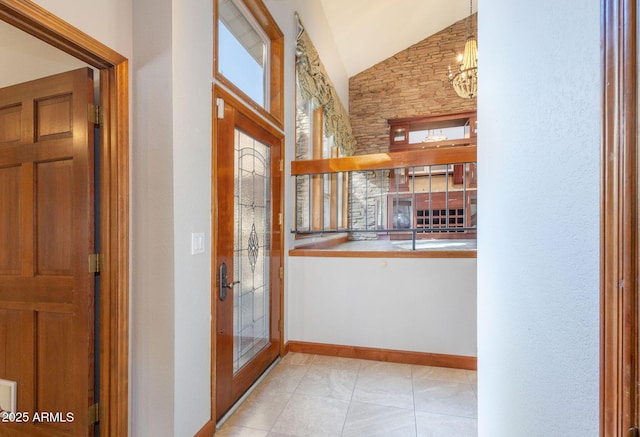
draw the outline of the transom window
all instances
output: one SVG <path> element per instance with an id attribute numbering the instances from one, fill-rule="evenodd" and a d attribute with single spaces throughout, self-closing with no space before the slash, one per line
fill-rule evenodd
<path id="1" fill-rule="evenodd" d="M 275 119 L 278 125 L 282 124 L 283 112 L 283 94 L 277 91 L 283 86 L 282 62 L 283 36 L 271 16 L 253 2 L 245 0 L 216 0 L 216 24 L 214 68 L 216 79 L 236 94 L 249 105 L 266 115 Z"/>
<path id="2" fill-rule="evenodd" d="M 220 7 L 218 29 L 218 66 L 219 72 L 242 90 L 245 94 L 262 107 L 268 110 L 268 89 L 267 85 L 269 80 L 268 55 L 270 41 L 262 29 L 250 22 L 250 15 L 245 11 L 243 6 L 238 7 L 232 0 L 220 0 Z"/>

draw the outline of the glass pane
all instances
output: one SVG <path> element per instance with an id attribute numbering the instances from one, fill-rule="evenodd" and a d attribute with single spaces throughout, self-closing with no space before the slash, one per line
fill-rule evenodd
<path id="1" fill-rule="evenodd" d="M 269 42 L 267 38 L 256 30 L 257 26 L 253 26 L 232 0 L 219 0 L 218 38 L 218 71 L 233 83 L 259 105 L 266 108 L 267 98 L 266 94 L 267 72 L 267 65 Z"/>
<path id="2" fill-rule="evenodd" d="M 269 147 L 241 131 L 236 130 L 234 188 L 234 209 L 236 216 L 234 222 L 234 265 L 235 279 L 241 282 L 234 289 L 234 374 L 238 371 L 264 348 L 269 344 L 269 285 L 270 229 L 271 207 L 270 196 L 271 184 L 269 167 L 270 157 Z"/>
<path id="3" fill-rule="evenodd" d="M 312 130 L 313 112 L 311 101 L 305 101 L 300 91 L 300 87 L 296 85 L 296 101 L 297 105 L 296 110 L 296 160 L 312 159 L 311 128 Z"/>

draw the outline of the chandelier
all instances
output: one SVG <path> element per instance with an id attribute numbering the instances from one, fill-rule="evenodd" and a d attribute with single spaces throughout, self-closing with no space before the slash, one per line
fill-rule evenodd
<path id="1" fill-rule="evenodd" d="M 471 34 L 470 27 L 472 11 L 472 0 L 470 0 L 470 17 L 467 24 L 468 28 L 468 35 L 464 48 L 464 53 L 458 56 L 458 71 L 454 73 L 449 65 L 448 71 L 448 78 L 454 89 L 459 96 L 465 98 L 472 98 L 477 96 L 477 42 L 475 37 Z"/>

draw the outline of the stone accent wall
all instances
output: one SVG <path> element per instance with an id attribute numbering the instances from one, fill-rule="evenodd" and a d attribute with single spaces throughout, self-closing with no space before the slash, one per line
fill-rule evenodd
<path id="1" fill-rule="evenodd" d="M 477 14 L 474 14 L 362 72 L 349 79 L 349 104 L 352 129 L 357 141 L 357 155 L 389 151 L 389 133 L 387 119 L 476 110 L 476 99 L 464 99 L 457 96 L 446 76 L 449 64 L 453 69 L 457 63 L 457 55 L 463 51 L 468 32 L 466 23 L 471 19 L 473 33 L 477 36 Z"/>
<path id="2" fill-rule="evenodd" d="M 362 171 L 352 172 L 350 180 L 351 184 L 350 189 L 351 196 L 349 204 L 350 229 L 361 230 L 365 229 L 369 230 L 384 229 L 386 226 L 387 204 L 386 198 L 383 194 L 388 192 L 389 188 L 389 170 L 379 170 L 375 171 Z M 348 237 L 352 240 L 376 240 L 378 235 L 374 232 L 354 232 Z"/>

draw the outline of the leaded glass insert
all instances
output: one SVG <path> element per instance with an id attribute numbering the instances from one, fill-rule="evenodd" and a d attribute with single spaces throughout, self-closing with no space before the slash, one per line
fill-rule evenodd
<path id="1" fill-rule="evenodd" d="M 270 150 L 268 146 L 241 131 L 236 129 L 234 147 L 235 164 L 234 170 L 234 272 L 240 283 L 234 289 L 234 374 L 269 344 L 269 316 L 270 278 L 269 274 L 271 202 L 271 177 L 269 168 Z"/>

